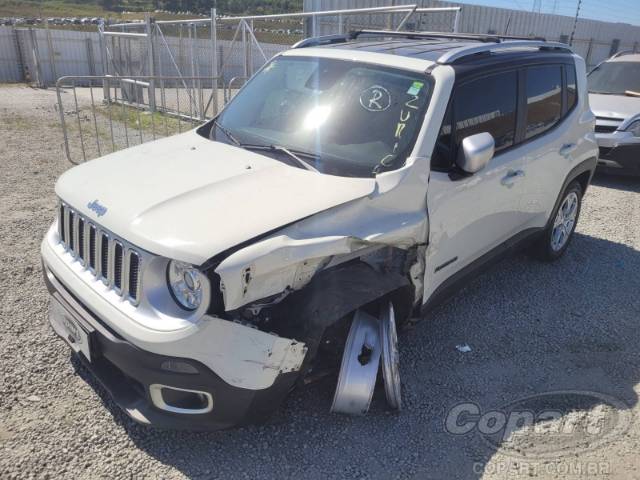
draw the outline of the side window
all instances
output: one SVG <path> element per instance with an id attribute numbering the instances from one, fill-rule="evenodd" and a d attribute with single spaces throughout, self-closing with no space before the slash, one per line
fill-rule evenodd
<path id="1" fill-rule="evenodd" d="M 567 97 L 567 111 L 569 111 L 574 107 L 577 102 L 577 81 L 575 67 L 572 65 L 567 65 L 566 68 Z"/>
<path id="2" fill-rule="evenodd" d="M 511 71 L 485 77 L 462 84 L 456 91 L 454 95 L 455 143 L 456 150 L 464 138 L 478 133 L 489 132 L 495 139 L 496 153 L 513 145 L 515 140 L 516 128 L 517 93 L 517 71 Z"/>
<path id="3" fill-rule="evenodd" d="M 525 138 L 529 139 L 550 129 L 560 120 L 562 112 L 562 67 L 558 65 L 551 65 L 547 66 L 531 67 L 526 70 L 526 88 L 527 108 Z"/>

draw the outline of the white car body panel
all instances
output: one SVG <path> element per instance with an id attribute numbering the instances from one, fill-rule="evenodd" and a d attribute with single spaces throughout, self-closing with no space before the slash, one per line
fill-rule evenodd
<path id="1" fill-rule="evenodd" d="M 634 117 L 640 114 L 640 98 L 623 95 L 614 95 L 589 93 L 589 100 L 592 110 L 597 117 L 602 117 L 621 120 L 626 120 L 627 118 Z"/>
<path id="2" fill-rule="evenodd" d="M 528 228 L 543 227 L 549 219 L 563 182 L 572 168 L 580 162 L 596 155 L 597 147 L 593 130 L 595 119 L 587 101 L 584 60 L 574 54 L 580 101 L 573 112 L 551 131 L 493 157 L 485 169 L 465 179 L 451 181 L 448 173 L 432 172 L 427 193 L 429 209 L 429 245 L 426 251 L 423 304 L 448 279 L 508 239 Z M 450 94 L 439 96 L 441 105 L 431 107 L 440 111 L 439 119 L 433 119 L 433 125 L 441 125 Z M 522 170 L 523 176 L 506 185 L 501 184 L 508 172 Z M 566 159 L 560 154 L 560 150 L 567 145 L 567 138 L 577 140 Z M 425 150 L 430 152 L 435 142 L 435 137 L 429 142 L 424 142 Z"/>
<path id="3" fill-rule="evenodd" d="M 496 157 L 482 171 L 461 180 L 451 181 L 448 173 L 432 172 L 427 195 L 429 207 L 430 231 L 429 247 L 426 254 L 425 291 L 424 298 L 428 299 L 435 289 L 453 273 L 460 270 L 485 253 L 515 234 L 525 221 L 520 206 L 524 179 L 518 177 L 511 186 L 501 185 L 502 180 L 508 173 L 522 168 L 522 159 L 516 151 L 512 150 Z"/>
<path id="4" fill-rule="evenodd" d="M 212 256 L 249 239 L 328 208 L 373 193 L 375 186 L 375 179 L 349 178 L 313 173 L 236 147 L 202 138 L 194 130 L 177 136 L 148 143 L 102 157 L 69 170 L 61 176 L 56 185 L 57 195 L 84 215 L 137 246 L 155 254 L 197 265 L 202 264 Z M 99 218 L 86 204 L 95 199 L 109 210 Z"/>
<path id="5" fill-rule="evenodd" d="M 598 126 L 608 127 L 615 130 L 610 133 L 596 133 L 597 142 L 600 147 L 613 148 L 624 145 L 635 145 L 640 144 L 640 138 L 635 136 L 630 132 L 624 131 L 631 123 L 640 120 L 640 98 L 633 97 L 622 95 L 608 95 L 596 94 L 590 93 L 589 100 L 592 109 L 596 117 L 596 121 Z"/>

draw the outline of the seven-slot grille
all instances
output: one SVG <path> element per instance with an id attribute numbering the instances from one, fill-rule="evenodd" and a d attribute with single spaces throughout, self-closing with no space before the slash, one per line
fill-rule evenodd
<path id="1" fill-rule="evenodd" d="M 67 250 L 87 269 L 97 278 L 135 305 L 139 302 L 140 294 L 140 279 L 141 255 L 134 249 L 127 247 L 125 243 L 82 216 L 67 205 L 61 203 L 59 208 L 58 229 L 60 240 Z"/>

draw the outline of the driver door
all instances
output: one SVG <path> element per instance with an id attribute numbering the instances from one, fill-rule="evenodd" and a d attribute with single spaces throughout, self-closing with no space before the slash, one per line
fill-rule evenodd
<path id="1" fill-rule="evenodd" d="M 453 98 L 443 124 L 432 158 L 427 198 L 430 227 L 430 235 L 426 258 L 424 302 L 428 301 L 431 294 L 440 286 L 510 238 L 520 230 L 526 219 L 521 210 L 521 202 L 523 194 L 523 162 L 515 145 L 518 104 L 518 70 L 511 70 L 467 81 L 454 88 Z M 495 155 L 484 169 L 472 175 L 466 174 L 455 165 L 455 157 L 463 138 L 482 132 L 488 132 L 495 138 Z"/>

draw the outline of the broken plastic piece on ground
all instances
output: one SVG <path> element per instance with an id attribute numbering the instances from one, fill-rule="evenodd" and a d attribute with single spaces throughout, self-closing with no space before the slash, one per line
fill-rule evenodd
<path id="1" fill-rule="evenodd" d="M 336 389 L 331 410 L 333 412 L 357 415 L 363 415 L 368 411 L 374 391 L 381 353 L 380 331 L 378 319 L 359 309 L 355 312 L 353 321 L 346 342 Z"/>
<path id="2" fill-rule="evenodd" d="M 386 398 L 389 405 L 392 409 L 400 410 L 402 406 L 400 374 L 399 367 L 399 358 L 397 334 L 393 305 L 390 301 L 388 304 L 382 307 L 380 318 L 380 336 L 382 348 L 382 367 Z"/>
<path id="3" fill-rule="evenodd" d="M 460 352 L 462 353 L 466 353 L 471 352 L 472 349 L 471 348 L 468 344 L 459 344 L 461 345 L 456 345 L 456 349 Z"/>

